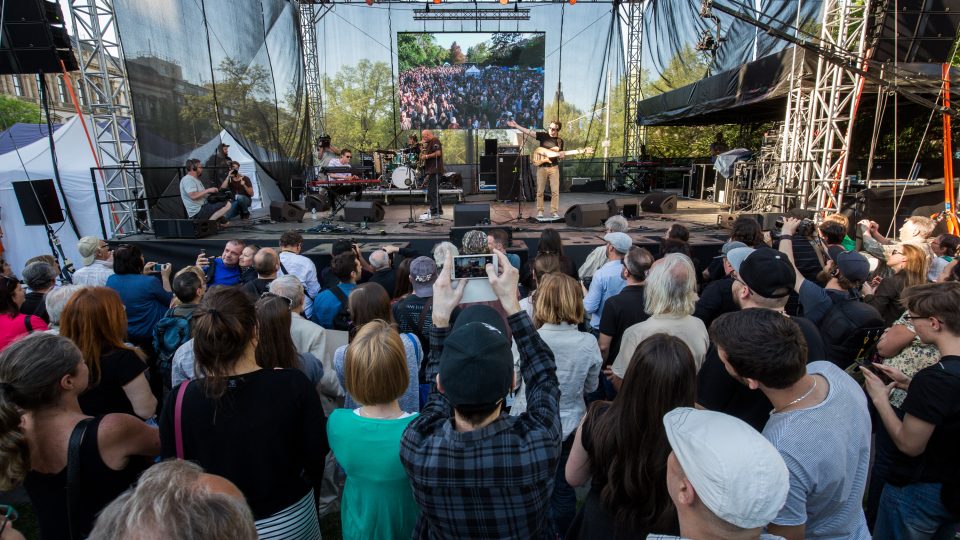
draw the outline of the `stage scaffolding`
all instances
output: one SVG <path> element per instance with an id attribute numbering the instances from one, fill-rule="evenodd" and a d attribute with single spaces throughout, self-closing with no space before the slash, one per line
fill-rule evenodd
<path id="1" fill-rule="evenodd" d="M 316 23 L 332 8 L 332 3 L 309 0 L 303 0 L 299 3 L 300 21 L 300 30 L 303 47 L 303 58 L 305 74 L 305 81 L 311 133 L 314 139 L 325 133 L 324 127 L 325 121 L 322 97 L 322 78 L 320 73 L 318 44 L 316 34 Z"/>
<path id="2" fill-rule="evenodd" d="M 643 99 L 641 87 L 642 75 L 643 15 L 646 4 L 640 0 L 630 0 L 625 3 L 623 7 L 626 12 L 626 18 L 628 29 L 626 44 L 625 69 L 624 143 L 624 158 L 629 159 L 640 159 L 645 136 L 645 128 L 638 123 L 638 102 Z"/>
<path id="3" fill-rule="evenodd" d="M 101 173 L 100 177 L 115 237 L 132 234 L 151 229 L 143 181 L 138 171 L 139 153 L 132 104 L 118 31 L 113 0 L 68 0 L 73 35 L 77 42 L 76 52 L 79 62 L 82 94 L 87 98 L 83 113 L 88 113 L 92 121 L 87 127 L 94 131 L 93 141 Z M 115 164 L 121 166 L 104 169 Z"/>

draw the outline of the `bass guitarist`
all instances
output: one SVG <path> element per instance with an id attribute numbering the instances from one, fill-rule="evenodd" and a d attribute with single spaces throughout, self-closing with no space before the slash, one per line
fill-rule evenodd
<path id="1" fill-rule="evenodd" d="M 551 202 L 552 218 L 559 219 L 559 205 L 560 177 L 559 160 L 565 156 L 564 150 L 564 140 L 558 135 L 562 125 L 556 121 L 550 123 L 547 132 L 540 131 L 536 132 L 521 126 L 511 119 L 506 125 L 518 130 L 528 136 L 536 138 L 540 147 L 555 153 L 557 157 L 552 157 L 538 164 L 536 198 L 537 218 L 542 218 L 544 210 L 544 193 L 547 182 L 549 182 L 551 191 Z"/>

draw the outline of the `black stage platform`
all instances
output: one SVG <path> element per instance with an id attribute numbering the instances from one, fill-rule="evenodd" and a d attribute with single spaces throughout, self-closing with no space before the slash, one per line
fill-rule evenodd
<path id="1" fill-rule="evenodd" d="M 410 209 L 406 201 L 396 197 L 386 208 L 384 221 L 369 224 L 367 228 L 340 220 L 342 213 L 335 220 L 324 220 L 327 214 L 319 214 L 316 221 L 307 212 L 302 222 L 271 222 L 267 209 L 254 210 L 250 220 L 231 222 L 224 231 L 202 239 L 159 238 L 151 234 L 133 235 L 111 241 L 112 244 L 127 243 L 138 245 L 144 253 L 146 260 L 173 264 L 176 269 L 192 263 L 202 248 L 209 254 L 219 253 L 228 239 L 238 239 L 264 247 L 277 247 L 280 235 L 286 230 L 299 229 L 304 235 L 303 254 L 311 258 L 319 266 L 329 264 L 330 245 L 338 239 L 350 239 L 360 244 L 365 256 L 385 243 L 404 243 L 426 256 L 437 242 L 450 239 L 453 226 L 455 200 L 445 201 L 443 218 L 431 222 L 408 224 Z M 491 195 L 474 195 L 465 198 L 464 202 L 490 204 L 490 226 L 501 226 L 512 230 L 513 244 L 510 249 L 525 261 L 529 253 L 535 253 L 541 231 L 548 227 L 556 228 L 563 238 L 566 254 L 579 265 L 591 250 L 602 243 L 603 226 L 571 227 L 562 221 L 555 223 L 539 223 L 528 218 L 536 215 L 535 203 L 529 202 L 522 204 L 523 221 L 518 219 L 519 204 L 493 201 Z M 673 222 L 683 223 L 691 232 L 691 246 L 695 258 L 703 264 L 718 253 L 729 232 L 717 226 L 721 210 L 719 205 L 700 201 L 680 199 L 675 214 L 642 213 L 637 218 L 629 217 L 630 233 L 636 244 L 646 247 L 656 254 L 659 250 L 659 240 Z M 625 203 L 643 196 L 609 193 L 565 193 L 561 195 L 560 216 L 573 205 L 606 204 L 611 198 Z M 420 200 L 413 203 L 414 220 L 427 208 Z M 546 205 L 549 215 L 549 200 Z"/>

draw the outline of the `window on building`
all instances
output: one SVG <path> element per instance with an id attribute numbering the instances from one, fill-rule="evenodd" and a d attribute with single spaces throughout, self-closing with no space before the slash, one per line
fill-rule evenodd
<path id="1" fill-rule="evenodd" d="M 77 79 L 75 82 L 76 86 L 76 92 L 77 98 L 81 106 L 86 106 L 86 98 L 81 80 Z"/>
<path id="2" fill-rule="evenodd" d="M 60 103 L 68 103 L 68 98 L 67 91 L 65 81 L 62 75 L 57 78 L 58 95 Z"/>
<path id="3" fill-rule="evenodd" d="M 20 97 L 24 96 L 21 78 L 19 75 L 12 75 L 14 90 L 16 96 Z"/>

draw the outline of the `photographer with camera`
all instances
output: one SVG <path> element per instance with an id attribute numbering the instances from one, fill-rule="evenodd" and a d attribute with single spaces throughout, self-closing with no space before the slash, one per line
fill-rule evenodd
<path id="1" fill-rule="evenodd" d="M 823 271 L 826 259 L 823 249 L 820 244 L 817 227 L 813 220 L 805 217 L 803 212 L 790 211 L 785 214 L 783 218 L 777 220 L 776 224 L 781 233 L 785 218 L 791 217 L 799 220 L 796 229 L 792 234 L 793 248 L 793 260 L 797 271 L 806 279 L 812 281 L 817 281 L 818 274 Z M 776 240 L 774 247 L 778 248 L 780 240 Z"/>
<path id="2" fill-rule="evenodd" d="M 248 219 L 250 215 L 249 210 L 254 192 L 251 179 L 246 176 L 241 174 L 239 170 L 240 164 L 236 161 L 230 161 L 230 170 L 220 185 L 220 190 L 228 190 L 233 194 L 235 203 L 231 213 L 227 214 L 227 219 L 230 219 L 231 215 L 239 215 L 241 219 Z"/>

